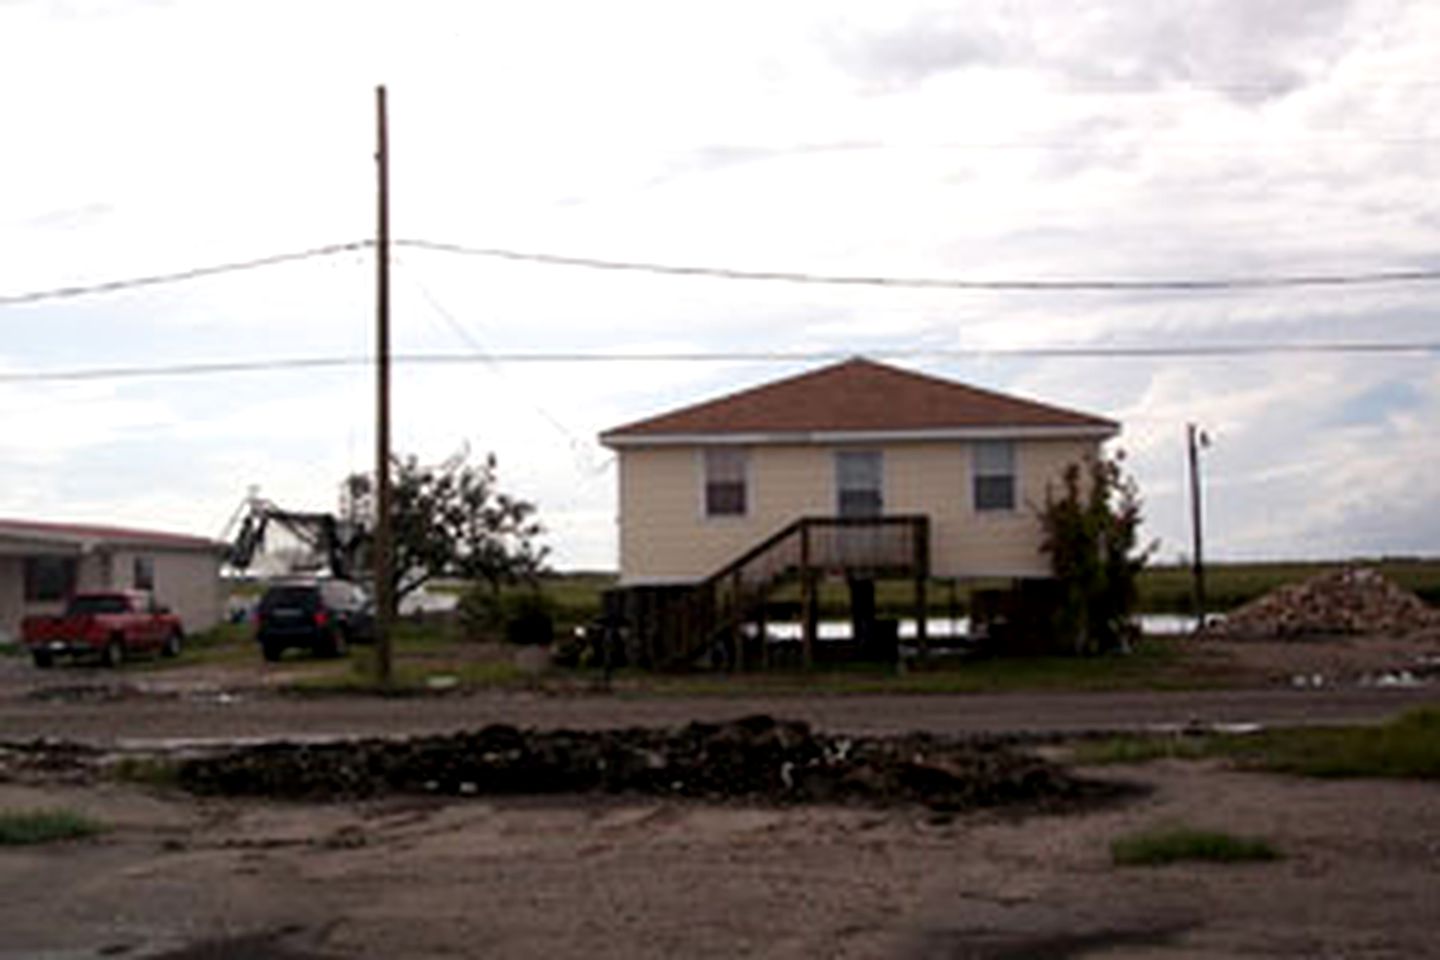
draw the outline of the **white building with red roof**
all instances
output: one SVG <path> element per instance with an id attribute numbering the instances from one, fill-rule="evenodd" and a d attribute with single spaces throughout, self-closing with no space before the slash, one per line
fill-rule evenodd
<path id="1" fill-rule="evenodd" d="M 172 533 L 107 526 L 0 519 L 0 635 L 14 636 L 24 615 L 60 612 L 69 596 L 78 592 L 119 589 L 140 589 L 152 592 L 159 601 L 179 614 L 187 632 L 206 629 L 220 621 L 224 610 L 219 565 L 226 545 L 209 539 Z"/>

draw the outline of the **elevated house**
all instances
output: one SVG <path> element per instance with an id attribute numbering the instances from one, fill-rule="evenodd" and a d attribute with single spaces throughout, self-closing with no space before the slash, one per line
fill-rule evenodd
<path id="1" fill-rule="evenodd" d="M 105 526 L 0 519 L 0 636 L 16 637 L 24 615 L 60 613 L 69 597 L 77 592 L 123 589 L 147 589 L 179 615 L 187 632 L 208 629 L 220 620 L 224 609 L 219 571 L 225 544 L 203 538 L 170 533 Z"/>
<path id="2" fill-rule="evenodd" d="M 857 632 L 873 617 L 875 580 L 900 578 L 914 583 L 919 642 L 923 643 L 928 580 L 1027 579 L 1049 576 L 1036 509 L 1067 465 L 1098 455 L 1102 443 L 1120 430 L 1114 421 L 857 358 L 609 430 L 599 438 L 618 455 L 620 581 L 610 611 L 630 625 L 639 659 L 656 665 L 681 664 L 719 650 L 736 667 L 766 661 L 765 628 L 777 590 L 798 581 L 805 661 L 814 656 L 816 586 L 827 576 L 849 581 Z"/>

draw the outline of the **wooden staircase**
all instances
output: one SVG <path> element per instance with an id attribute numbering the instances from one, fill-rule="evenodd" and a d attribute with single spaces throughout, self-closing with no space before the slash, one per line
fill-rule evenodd
<path id="1" fill-rule="evenodd" d="M 795 520 L 702 581 L 660 603 L 632 625 L 650 666 L 679 669 L 705 660 L 739 670 L 768 666 L 769 646 L 765 639 L 770 595 L 782 584 L 798 578 L 801 588 L 802 654 L 807 667 L 813 662 L 817 616 L 817 587 L 824 576 L 838 575 L 853 579 L 911 579 L 915 582 L 920 643 L 924 642 L 924 592 L 929 573 L 929 518 L 920 514 L 874 517 L 811 516 Z"/>

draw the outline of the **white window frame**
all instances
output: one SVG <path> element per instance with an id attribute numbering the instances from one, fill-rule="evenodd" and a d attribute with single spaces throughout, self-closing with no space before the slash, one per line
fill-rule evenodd
<path id="1" fill-rule="evenodd" d="M 1016 512 L 1019 506 L 1019 445 L 1012 439 L 972 440 L 970 452 L 970 493 L 972 509 L 976 514 L 1010 514 Z M 982 505 L 980 493 L 981 480 L 993 480 L 998 478 L 1008 478 L 1010 482 L 1009 504 L 1003 505 Z M 990 459 L 981 453 L 986 449 L 996 451 L 1006 451 L 1002 459 L 1008 460 L 1008 470 L 1001 472 L 991 464 L 982 464 L 982 460 Z"/>
<path id="2" fill-rule="evenodd" d="M 750 516 L 753 505 L 753 488 L 750 452 L 748 448 L 727 446 L 702 447 L 698 452 L 699 468 L 699 510 L 701 518 L 708 521 L 730 521 L 744 519 Z M 710 496 L 712 464 L 723 458 L 738 460 L 740 465 L 741 509 L 735 512 L 712 512 Z"/>
<path id="3" fill-rule="evenodd" d="M 836 516 L 845 516 L 842 507 L 844 493 L 847 488 L 842 485 L 842 470 L 840 464 L 846 457 L 873 457 L 877 466 L 875 478 L 878 484 L 876 491 L 878 498 L 878 509 L 874 516 L 884 516 L 886 499 L 885 466 L 884 450 L 875 449 L 834 450 L 833 463 L 834 503 Z M 849 489 L 860 490 L 865 488 L 854 487 Z M 855 516 L 870 516 L 867 514 L 858 514 Z"/>

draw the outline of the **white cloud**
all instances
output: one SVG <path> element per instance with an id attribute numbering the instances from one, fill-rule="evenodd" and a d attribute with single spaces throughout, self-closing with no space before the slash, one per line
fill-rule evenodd
<path id="1" fill-rule="evenodd" d="M 1440 106 L 1433 60 L 1440 10 L 1426 2 L 1098 3 L 1059 12 L 1053 4 L 983 2 L 955 11 L 929 3 L 527 4 L 264 2 L 74 4 L 37 1 L 0 4 L 0 85 L 24 93 L 0 104 L 9 147 L 0 157 L 0 294 L 160 271 L 365 237 L 373 228 L 373 84 L 390 84 L 396 235 L 599 256 L 770 269 L 960 277 L 1216 277 L 1432 266 L 1440 213 L 1430 190 L 1440 159 L 1421 120 Z M 721 352 L 999 349 L 1045 346 L 1433 339 L 1433 286 L 1203 295 L 1023 295 L 824 288 L 588 272 L 400 250 L 394 278 L 397 352 Z M 1428 478 L 1437 454 L 1428 427 L 1440 413 L 1433 358 L 1261 356 L 1235 360 L 1040 361 L 998 357 L 914 361 L 932 371 L 1118 417 L 1167 552 L 1186 543 L 1182 431 L 1189 419 L 1216 429 L 1207 459 L 1214 552 L 1271 556 L 1440 548 Z M 278 501 L 325 508 L 341 474 L 369 463 L 373 411 L 366 369 L 76 385 L 0 386 L 0 513 L 94 514 L 209 532 L 255 481 Z M 396 447 L 436 459 L 465 444 L 499 453 L 505 484 L 542 503 L 561 561 L 596 567 L 613 559 L 613 473 L 594 437 L 599 430 L 800 369 L 788 363 L 400 366 L 395 379 Z M 7 370 L 325 355 L 367 356 L 373 348 L 371 256 L 358 254 L 190 283 L 0 310 Z"/>

